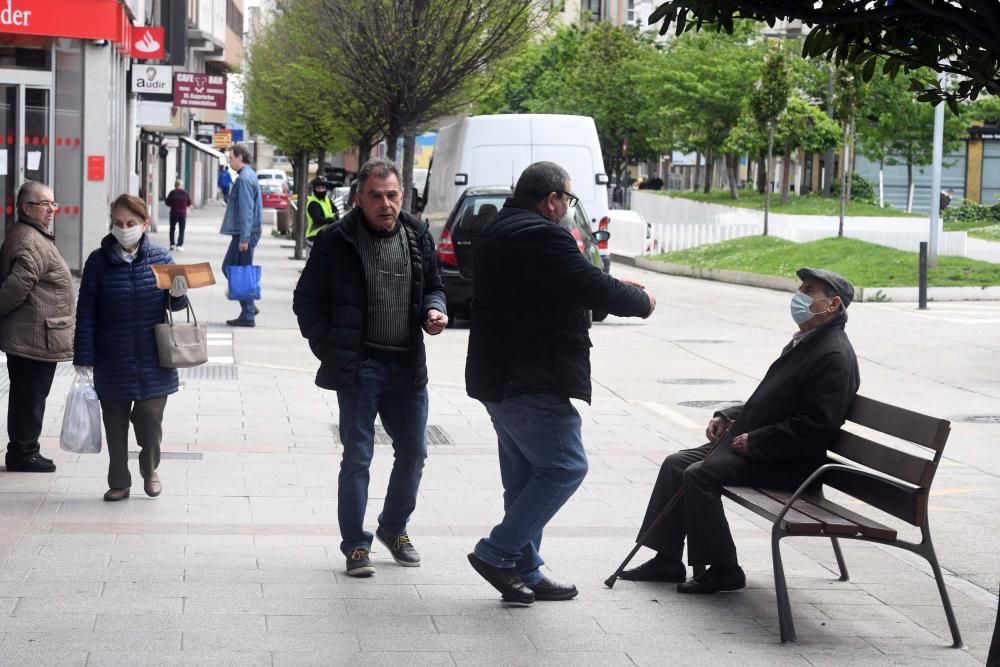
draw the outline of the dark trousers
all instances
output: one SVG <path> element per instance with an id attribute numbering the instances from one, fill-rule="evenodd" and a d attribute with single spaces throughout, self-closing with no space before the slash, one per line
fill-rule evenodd
<path id="1" fill-rule="evenodd" d="M 162 422 L 167 396 L 139 401 L 101 401 L 102 414 L 110 459 L 108 481 L 110 489 L 131 488 L 131 477 L 128 466 L 128 431 L 130 421 L 133 426 L 140 452 L 139 459 L 140 472 L 144 478 L 157 469 L 160 461 L 160 448 L 162 437 Z"/>
<path id="2" fill-rule="evenodd" d="M 667 457 L 661 466 L 639 534 L 644 534 L 679 488 L 685 489 L 681 500 L 675 508 L 642 543 L 669 558 L 680 561 L 686 536 L 688 552 L 688 564 L 694 566 L 721 565 L 738 565 L 736 549 L 722 504 L 721 491 L 723 486 L 764 486 L 774 488 L 796 488 L 816 467 L 810 463 L 756 462 L 733 451 L 726 440 L 709 460 L 705 460 L 713 445 L 709 443 L 697 448 L 679 451 Z"/>
<path id="3" fill-rule="evenodd" d="M 186 224 L 186 214 L 177 213 L 171 212 L 169 216 L 169 243 L 172 248 L 174 245 L 183 246 L 184 242 L 184 236 Z M 175 244 L 175 228 L 179 228 L 179 235 Z"/>
<path id="4" fill-rule="evenodd" d="M 8 437 L 7 456 L 13 459 L 27 459 L 41 450 L 38 439 L 42 431 L 46 400 L 52 385 L 57 363 L 29 359 L 7 354 L 7 370 L 9 378 L 8 409 Z"/>

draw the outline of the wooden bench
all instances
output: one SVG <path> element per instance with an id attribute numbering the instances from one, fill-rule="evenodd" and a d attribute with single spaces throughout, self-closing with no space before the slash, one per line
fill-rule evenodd
<path id="1" fill-rule="evenodd" d="M 772 553 L 781 642 L 796 641 L 796 636 L 780 553 L 780 540 L 786 537 L 814 536 L 830 538 L 841 576 L 840 580 L 847 581 L 849 577 L 839 543 L 840 539 L 863 540 L 901 548 L 922 556 L 929 562 L 934 574 L 955 647 L 962 647 L 961 637 L 931 540 L 927 509 L 930 488 L 950 431 L 949 422 L 857 395 L 847 421 L 895 438 L 892 442 L 880 442 L 843 430 L 829 453 L 828 463 L 820 467 L 794 492 L 748 487 L 724 487 L 722 495 L 772 522 Z M 896 530 L 830 501 L 822 495 L 823 485 L 838 490 L 890 515 L 920 528 L 922 539 L 918 544 L 899 539 Z"/>

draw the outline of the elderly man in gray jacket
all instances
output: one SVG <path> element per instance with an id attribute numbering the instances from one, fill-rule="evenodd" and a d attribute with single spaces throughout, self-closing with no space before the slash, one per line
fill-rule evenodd
<path id="1" fill-rule="evenodd" d="M 54 377 L 57 362 L 72 360 L 73 349 L 75 304 L 70 270 L 55 246 L 52 224 L 58 207 L 50 188 L 41 183 L 27 180 L 20 189 L 16 201 L 18 220 L 8 228 L 0 253 L 0 349 L 6 353 L 9 379 L 7 470 L 17 472 L 55 472 L 55 464 L 40 453 L 39 438 L 42 428 L 46 400 Z"/>

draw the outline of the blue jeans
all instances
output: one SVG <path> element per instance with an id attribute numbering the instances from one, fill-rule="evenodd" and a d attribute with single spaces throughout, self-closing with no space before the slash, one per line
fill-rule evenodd
<path id="1" fill-rule="evenodd" d="M 567 397 L 550 394 L 527 394 L 508 398 L 500 402 L 484 402 L 498 436 L 500 469 L 504 493 L 504 517 L 501 523 L 494 527 L 489 537 L 478 541 L 474 551 L 479 558 L 496 567 L 506 568 L 514 567 L 526 585 L 533 586 L 543 577 L 539 569 L 544 562 L 539 554 L 543 529 L 581 484 L 588 470 L 588 463 L 581 436 L 581 418 Z"/>
<path id="2" fill-rule="evenodd" d="M 222 268 L 223 275 L 227 275 L 227 268 L 231 265 L 253 265 L 254 250 L 261 237 L 261 230 L 257 229 L 251 232 L 248 249 L 242 253 L 239 249 L 240 238 L 238 234 L 234 234 L 223 261 Z M 240 300 L 241 310 L 240 319 L 254 321 L 256 308 L 253 300 Z"/>
<path id="3" fill-rule="evenodd" d="M 382 510 L 377 520 L 384 534 L 393 536 L 406 532 L 407 523 L 414 509 L 427 451 L 426 440 L 426 427 L 428 412 L 428 392 L 426 386 L 417 389 L 413 388 L 414 370 L 410 362 L 372 358 L 364 361 L 359 368 L 357 386 L 337 391 L 339 410 L 339 432 L 344 451 L 338 481 L 338 519 L 342 538 L 341 549 L 345 556 L 356 548 L 371 549 L 373 534 L 364 530 L 364 518 L 368 497 L 369 471 L 374 452 L 374 425 L 376 416 L 380 417 L 383 427 L 392 439 L 394 461 Z"/>

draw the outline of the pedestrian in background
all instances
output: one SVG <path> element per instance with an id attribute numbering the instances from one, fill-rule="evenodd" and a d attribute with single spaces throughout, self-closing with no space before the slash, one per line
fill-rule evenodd
<path id="1" fill-rule="evenodd" d="M 181 275 L 169 291 L 157 287 L 151 265 L 174 263 L 167 250 L 153 244 L 145 233 L 151 221 L 143 199 L 123 193 L 111 206 L 111 231 L 88 257 L 82 275 L 77 311 L 74 364 L 80 373 L 93 376 L 94 387 L 100 401 L 109 454 L 108 490 L 103 499 L 110 502 L 124 500 L 130 496 L 131 476 L 128 465 L 128 430 L 131 421 L 140 450 L 139 465 L 146 495 L 153 497 L 159 496 L 163 487 L 156 470 L 159 465 L 163 415 L 168 395 L 178 391 L 178 375 L 176 369 L 160 367 L 154 327 L 164 321 L 165 309 L 180 310 L 187 307 L 186 283 Z"/>
<path id="2" fill-rule="evenodd" d="M 0 350 L 5 351 L 9 381 L 7 426 L 9 439 L 6 455 L 6 469 L 12 472 L 55 472 L 55 463 L 40 453 L 39 437 L 42 430 L 46 400 L 52 385 L 57 362 L 70 360 L 73 354 L 74 310 L 72 277 L 69 268 L 56 247 L 52 226 L 58 205 L 50 188 L 39 182 L 27 181 L 19 189 L 16 199 L 17 221 L 8 228 L 0 253 Z"/>
<path id="3" fill-rule="evenodd" d="M 219 172 L 217 180 L 217 184 L 222 196 L 224 203 L 228 204 L 230 192 L 233 184 L 233 179 L 228 167 L 225 165 L 220 165 Z"/>
<path id="4" fill-rule="evenodd" d="M 251 153 L 244 144 L 234 144 L 230 151 L 229 159 L 230 165 L 238 174 L 225 213 L 220 233 L 232 237 L 221 268 L 225 276 L 230 265 L 253 265 L 254 250 L 260 240 L 262 224 L 262 196 L 256 172 L 250 165 Z M 241 310 L 239 317 L 227 321 L 227 326 L 254 327 L 256 315 L 258 311 L 252 299 L 240 300 Z"/>
<path id="5" fill-rule="evenodd" d="M 174 189 L 166 197 L 165 202 L 169 209 L 169 236 L 170 250 L 183 251 L 184 238 L 186 222 L 187 209 L 192 205 L 190 197 L 183 187 L 182 180 L 176 180 Z M 179 234 L 175 239 L 175 228 L 178 228 Z"/>
<path id="6" fill-rule="evenodd" d="M 575 585 L 556 583 L 540 571 L 544 562 L 539 552 L 544 527 L 581 484 L 589 468 L 581 437 L 581 418 L 569 399 L 591 400 L 589 310 L 625 316 L 650 317 L 656 300 L 640 285 L 611 277 L 585 258 L 570 232 L 558 224 L 577 203 L 567 171 L 553 162 L 538 162 L 527 167 L 518 180 L 512 196 L 479 238 L 473 254 L 473 306 L 466 369 L 467 394 L 483 402 L 497 432 L 501 479 L 504 489 L 504 518 L 468 557 L 474 569 L 508 600 L 528 604 L 536 600 L 568 600 L 579 594 Z"/>
<path id="7" fill-rule="evenodd" d="M 322 229 L 338 220 L 337 210 L 328 196 L 329 191 L 327 178 L 319 176 L 311 181 L 312 194 L 307 200 L 307 226 L 305 236 L 306 242 L 311 244 L 313 239 Z"/>
<path id="8" fill-rule="evenodd" d="M 369 471 L 374 452 L 374 422 L 378 416 L 392 439 L 394 462 L 375 536 L 387 547 L 397 564 L 408 567 L 420 566 L 420 557 L 407 532 L 407 523 L 414 510 L 426 454 L 426 428 L 428 405 L 426 354 L 422 334 L 438 335 L 448 323 L 443 289 L 428 225 L 401 211 L 403 196 L 399 167 L 391 161 L 380 157 L 367 162 L 359 172 L 359 204 L 337 225 L 318 237 L 294 292 L 293 307 L 301 331 L 321 364 L 315 380 L 317 385 L 337 392 L 340 436 L 343 452 L 338 483 L 338 519 L 342 537 L 341 548 L 347 559 L 346 572 L 349 576 L 371 576 L 375 570 L 370 558 L 373 535 L 363 529 L 368 498 Z"/>

